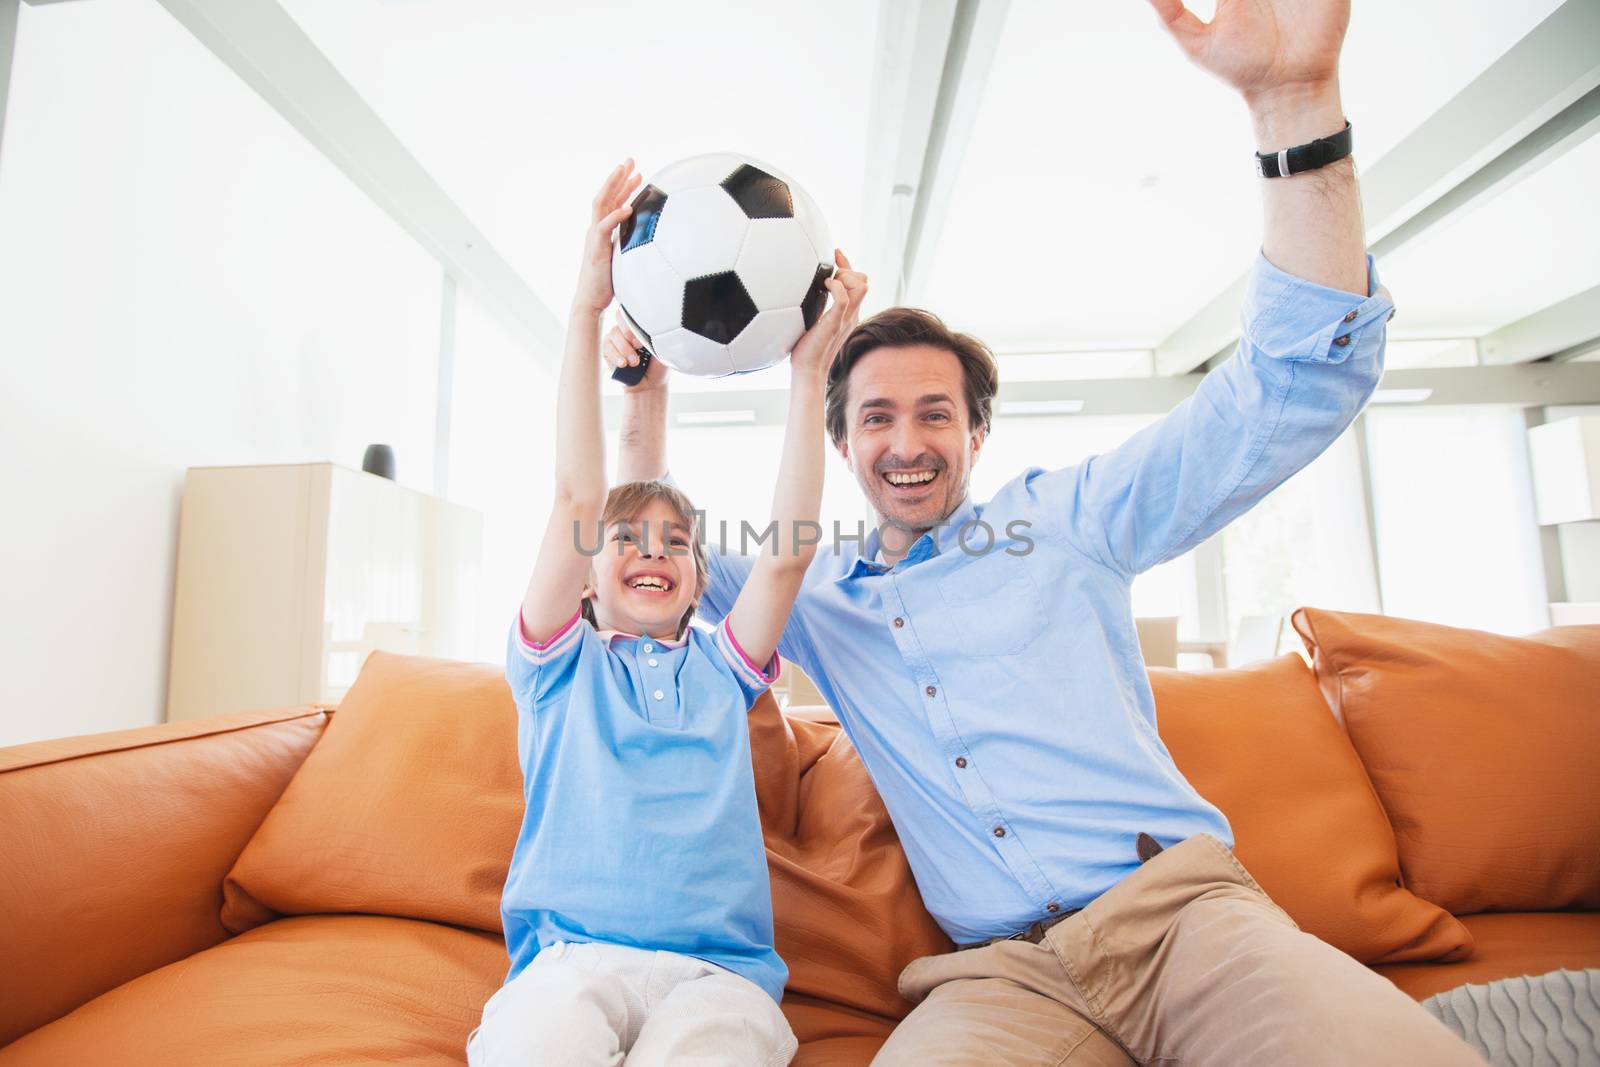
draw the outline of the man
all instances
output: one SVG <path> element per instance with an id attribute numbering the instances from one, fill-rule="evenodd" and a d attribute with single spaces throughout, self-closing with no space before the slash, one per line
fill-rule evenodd
<path id="1" fill-rule="evenodd" d="M 882 1064 L 1479 1063 L 1475 1054 L 1385 980 L 1294 926 L 1233 858 L 1227 820 L 1184 781 L 1159 737 L 1128 598 L 1132 577 L 1208 538 L 1323 451 L 1351 422 L 1379 380 L 1390 301 L 1365 257 L 1357 184 L 1346 147 L 1336 67 L 1349 16 L 1348 0 L 1219 0 L 1214 20 L 1203 24 L 1177 0 L 1151 0 L 1160 18 L 1191 59 L 1244 95 L 1262 154 L 1265 236 L 1246 297 L 1240 350 L 1169 415 L 1111 452 L 1059 471 L 1028 470 L 982 506 L 967 497 L 968 474 L 984 443 L 998 380 L 988 349 L 924 312 L 894 308 L 860 325 L 846 341 L 828 379 L 827 428 L 880 520 L 864 543 L 823 547 L 810 569 L 779 649 L 814 678 L 856 745 L 893 819 L 927 907 L 959 947 L 907 966 L 900 991 L 917 1005 L 879 1053 Z M 626 400 L 622 478 L 663 477 L 666 376 L 656 370 Z M 752 559 L 714 552 L 703 613 L 715 621 L 730 609 Z M 1285 156 L 1279 151 L 1328 138 L 1333 142 Z M 607 357 L 621 365 L 632 355 L 615 345 Z"/>

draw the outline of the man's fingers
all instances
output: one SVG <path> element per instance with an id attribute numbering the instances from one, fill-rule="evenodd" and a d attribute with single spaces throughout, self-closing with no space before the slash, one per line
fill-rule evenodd
<path id="1" fill-rule="evenodd" d="M 1207 29 L 1206 24 L 1190 11 L 1182 0 L 1148 0 L 1168 30 L 1186 50 L 1192 50 Z"/>
<path id="2" fill-rule="evenodd" d="M 633 347 L 628 345 L 614 330 L 607 338 L 605 349 L 605 356 L 608 362 L 612 367 L 617 368 L 632 366 L 638 362 L 638 356 Z"/>

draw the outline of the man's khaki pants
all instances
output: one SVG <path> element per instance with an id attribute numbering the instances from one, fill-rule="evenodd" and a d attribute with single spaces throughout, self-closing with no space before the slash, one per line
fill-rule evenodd
<path id="1" fill-rule="evenodd" d="M 1156 855 L 1080 912 L 1048 929 L 1043 942 L 1010 941 L 915 960 L 900 974 L 899 989 L 917 1008 L 897 1027 L 873 1063 L 922 1067 L 935 1064 L 1058 1065 L 1196 1064 L 1237 1065 L 1483 1065 L 1477 1054 L 1390 982 L 1296 926 L 1268 897 L 1220 840 L 1201 834 Z"/>

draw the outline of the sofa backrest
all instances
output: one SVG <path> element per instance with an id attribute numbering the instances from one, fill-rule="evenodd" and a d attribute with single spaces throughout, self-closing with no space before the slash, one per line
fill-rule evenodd
<path id="1" fill-rule="evenodd" d="M 1292 620 L 1314 658 L 1319 682 L 1349 734 L 1393 823 L 1407 887 L 1455 913 L 1600 908 L 1600 625 L 1562 627 L 1518 638 L 1383 616 L 1301 609 Z"/>

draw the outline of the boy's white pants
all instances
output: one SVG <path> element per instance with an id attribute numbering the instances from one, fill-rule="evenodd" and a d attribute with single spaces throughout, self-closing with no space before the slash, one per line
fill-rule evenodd
<path id="1" fill-rule="evenodd" d="M 674 953 L 605 944 L 556 942 L 542 950 L 522 973 L 498 990 L 485 1005 L 480 1026 L 469 1037 L 467 1049 L 470 1067 L 501 1067 L 539 1065 L 629 1067 L 656 1065 L 782 1067 L 792 1059 L 798 1043 L 776 1002 L 754 982 L 705 961 Z"/>

